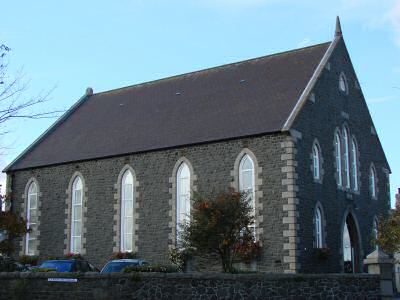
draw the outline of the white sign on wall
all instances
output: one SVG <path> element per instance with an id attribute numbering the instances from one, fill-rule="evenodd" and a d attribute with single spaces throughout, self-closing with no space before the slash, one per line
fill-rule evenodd
<path id="1" fill-rule="evenodd" d="M 48 278 L 48 282 L 78 282 L 78 279 L 74 278 Z"/>

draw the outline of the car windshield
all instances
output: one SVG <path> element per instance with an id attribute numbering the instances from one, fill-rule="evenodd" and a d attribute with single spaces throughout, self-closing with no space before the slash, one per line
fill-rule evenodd
<path id="1" fill-rule="evenodd" d="M 42 269 L 53 269 L 57 271 L 58 272 L 71 272 L 73 267 L 73 262 L 71 261 L 48 261 L 42 263 L 39 268 Z"/>
<path id="2" fill-rule="evenodd" d="M 138 264 L 138 262 L 109 262 L 104 268 L 101 273 L 105 273 L 120 272 L 126 267 L 131 266 L 137 266 Z"/>

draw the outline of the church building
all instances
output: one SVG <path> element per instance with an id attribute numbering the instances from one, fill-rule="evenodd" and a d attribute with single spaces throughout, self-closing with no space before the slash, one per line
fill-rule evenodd
<path id="1" fill-rule="evenodd" d="M 62 256 L 68 253 L 79 253 L 100 268 L 114 252 L 132 252 L 153 263 L 168 263 L 168 253 L 176 244 L 177 225 L 190 215 L 194 191 L 204 195 L 233 188 L 249 193 L 255 212 L 255 235 L 262 244 L 262 254 L 256 265 L 257 271 L 283 273 L 363 272 L 362 260 L 374 249 L 370 241 L 376 233 L 378 216 L 388 214 L 390 206 L 389 179 L 390 169 L 343 39 L 340 23 L 338 18 L 334 38 L 329 42 L 99 93 L 88 88 L 84 96 L 6 168 L 8 192 L 11 196 L 10 208 L 25 219 L 32 230 L 19 241 L 18 255 L 35 255 L 41 258 Z"/>

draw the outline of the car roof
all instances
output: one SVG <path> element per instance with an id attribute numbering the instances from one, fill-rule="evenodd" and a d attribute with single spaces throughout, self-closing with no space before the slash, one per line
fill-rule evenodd
<path id="1" fill-rule="evenodd" d="M 145 260 L 139 259 L 114 259 L 116 260 L 112 260 L 108 262 L 135 262 L 140 263 L 138 262 L 142 262 Z"/>
<path id="2" fill-rule="evenodd" d="M 49 262 L 74 262 L 78 260 L 72 259 L 63 259 L 61 260 L 47 260 L 42 262 L 42 263 Z"/>

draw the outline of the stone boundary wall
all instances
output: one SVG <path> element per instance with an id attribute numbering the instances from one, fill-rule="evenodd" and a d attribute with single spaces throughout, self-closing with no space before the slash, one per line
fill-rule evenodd
<path id="1" fill-rule="evenodd" d="M 320 275 L 308 274 L 303 275 L 295 274 L 208 274 L 186 273 L 172 274 L 150 273 L 110 274 L 86 273 L 88 274 L 70 273 L 16 273 L 0 273 L 0 299 L 19 299 L 40 300 L 55 299 L 62 300 L 67 299 L 82 300 L 94 299 L 98 300 L 117 299 L 259 299 L 380 299 L 380 293 L 379 276 L 366 274 L 324 274 Z M 78 282 L 56 282 L 56 280 L 74 280 Z"/>

